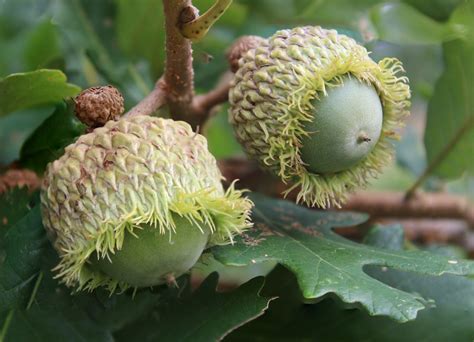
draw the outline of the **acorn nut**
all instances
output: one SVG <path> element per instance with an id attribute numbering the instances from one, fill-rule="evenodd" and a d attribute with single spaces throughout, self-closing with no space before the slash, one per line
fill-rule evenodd
<path id="1" fill-rule="evenodd" d="M 41 190 L 41 205 L 43 221 L 49 237 L 60 256 L 60 263 L 55 269 L 59 278 L 67 285 L 82 289 L 91 290 L 99 286 L 105 286 L 111 291 L 168 283 L 189 270 L 208 246 L 230 243 L 234 235 L 241 232 L 251 225 L 249 217 L 252 203 L 231 185 L 225 192 L 221 183 L 222 176 L 214 158 L 208 150 L 206 138 L 192 131 L 188 123 L 147 116 L 138 116 L 107 122 L 105 126 L 78 138 L 76 142 L 67 147 L 63 156 L 48 165 Z"/>
<path id="2" fill-rule="evenodd" d="M 385 58 L 377 63 L 371 59 L 366 49 L 347 36 L 319 27 L 300 27 L 290 30 L 282 30 L 242 55 L 229 94 L 230 107 L 229 118 L 237 138 L 248 155 L 260 162 L 261 166 L 277 175 L 286 183 L 292 183 L 284 195 L 298 188 L 297 201 L 318 207 L 339 206 L 345 200 L 349 192 L 367 183 L 367 179 L 380 173 L 383 166 L 390 162 L 393 152 L 390 139 L 397 136 L 396 130 L 402 126 L 403 120 L 408 114 L 410 91 L 407 78 L 399 74 L 404 71 L 400 61 L 394 58 Z"/>

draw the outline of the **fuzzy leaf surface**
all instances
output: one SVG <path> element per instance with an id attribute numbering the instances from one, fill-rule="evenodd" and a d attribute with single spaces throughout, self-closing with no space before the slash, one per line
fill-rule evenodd
<path id="1" fill-rule="evenodd" d="M 35 106 L 60 102 L 62 99 L 76 95 L 81 90 L 77 86 L 67 83 L 66 77 L 64 73 L 58 70 L 41 69 L 32 72 L 12 74 L 0 80 L 0 117 L 15 111 Z"/>
<path id="2" fill-rule="evenodd" d="M 352 242 L 336 234 L 331 228 L 358 224 L 366 220 L 366 215 L 346 212 L 329 212 L 310 210 L 282 200 L 276 200 L 257 195 L 252 197 L 256 205 L 253 214 L 254 228 L 237 239 L 234 245 L 214 247 L 212 251 L 215 258 L 226 265 L 242 266 L 272 260 L 276 261 L 294 273 L 304 297 L 308 300 L 319 299 L 328 294 L 334 294 L 346 303 L 352 303 L 362 306 L 372 315 L 385 315 L 401 322 L 415 319 L 417 312 L 425 307 L 421 298 L 417 295 L 391 287 L 375 279 L 364 272 L 364 268 L 370 265 L 384 266 L 404 271 L 410 271 L 430 275 L 455 274 L 459 275 L 474 274 L 474 262 L 449 259 L 426 252 L 416 251 L 392 251 L 370 246 L 363 245 Z"/>

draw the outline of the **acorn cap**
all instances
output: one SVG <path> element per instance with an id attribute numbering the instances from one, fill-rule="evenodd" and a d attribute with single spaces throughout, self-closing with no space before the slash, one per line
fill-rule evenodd
<path id="1" fill-rule="evenodd" d="M 79 120 L 91 128 L 101 127 L 110 120 L 118 120 L 124 111 L 124 99 L 121 93 L 115 87 L 108 85 L 109 86 L 92 87 L 81 92 L 75 99 L 75 114 Z"/>
<path id="2" fill-rule="evenodd" d="M 250 226 L 249 217 L 252 203 L 231 185 L 225 192 L 221 183 L 221 174 L 212 155 L 208 150 L 206 138 L 192 131 L 188 123 L 147 116 L 138 116 L 109 122 L 103 127 L 97 128 L 91 133 L 81 136 L 77 141 L 66 148 L 63 156 L 48 165 L 42 187 L 41 198 L 43 223 L 54 246 L 60 256 L 60 262 L 56 269 L 60 278 L 69 286 L 77 285 L 79 289 L 92 289 L 103 284 L 112 291 L 118 287 L 123 290 L 131 285 L 116 280 L 90 267 L 88 260 L 93 253 L 103 259 L 121 249 L 126 234 L 131 233 L 141 225 L 150 226 L 157 229 L 163 234 L 175 231 L 174 214 L 186 219 L 197 229 L 203 226 L 209 227 L 211 232 L 207 245 L 224 244 L 232 241 L 232 236 Z"/>
<path id="3" fill-rule="evenodd" d="M 239 61 L 242 56 L 249 50 L 257 47 L 267 39 L 257 36 L 253 35 L 249 35 L 247 36 L 243 36 L 238 39 L 231 45 L 227 51 L 226 56 L 232 72 L 236 72 L 239 67 Z"/>
<path id="4" fill-rule="evenodd" d="M 338 206 L 354 188 L 365 185 L 368 177 L 378 174 L 384 165 L 390 161 L 394 151 L 388 139 L 396 136 L 394 130 L 401 126 L 403 118 L 408 115 L 410 92 L 407 78 L 398 74 L 404 70 L 401 64 L 396 58 L 386 58 L 377 63 L 370 58 L 367 50 L 352 39 L 333 30 L 327 30 L 320 27 L 301 27 L 290 30 L 277 31 L 274 35 L 243 55 L 229 93 L 229 118 L 237 138 L 249 156 L 259 161 L 262 166 L 276 174 L 285 182 L 293 182 L 292 186 L 285 193 L 299 187 L 297 201 L 313 206 L 325 207 L 333 205 Z M 310 135 L 304 125 L 314 119 L 314 101 L 327 94 L 328 87 L 340 86 L 347 75 L 374 87 L 381 100 L 383 111 L 382 131 L 377 143 L 365 159 L 346 170 L 334 173 L 314 173 L 307 169 L 301 155 L 302 139 Z"/>

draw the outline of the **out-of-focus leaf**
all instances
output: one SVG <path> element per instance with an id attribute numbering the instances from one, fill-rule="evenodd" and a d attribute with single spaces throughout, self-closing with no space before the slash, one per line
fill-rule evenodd
<path id="1" fill-rule="evenodd" d="M 473 60 L 474 52 L 474 2 L 470 1 L 458 8 L 452 15 L 451 22 L 465 29 L 465 38 L 448 42 L 443 45 L 445 64 L 445 71 L 437 82 L 433 96 L 429 103 L 427 123 L 425 134 L 425 143 L 429 164 L 444 154 L 443 162 L 433 172 L 440 176 L 450 178 L 458 178 L 464 171 L 474 172 L 474 158 L 472 158 L 474 147 L 474 66 Z"/>
<path id="2" fill-rule="evenodd" d="M 396 342 L 401 341 L 432 341 L 437 342 L 452 341 L 471 341 L 474 336 L 474 280 L 462 277 L 449 275 L 433 277 L 370 266 L 369 273 L 381 281 L 406 292 L 416 293 L 423 297 L 428 308 L 420 312 L 416 320 L 401 324 L 385 317 L 371 317 L 363 311 L 353 308 L 349 310 L 337 301 L 330 299 L 311 305 L 302 304 L 296 281 L 292 274 L 282 268 L 277 269 L 268 276 L 262 294 L 268 296 L 280 296 L 276 300 L 270 303 L 270 307 L 264 316 L 238 329 L 229 336 L 228 341 L 246 341 L 250 339 L 261 341 L 284 341 L 288 339 L 314 341 L 374 341 Z M 382 248 L 390 248 L 385 251 L 402 249 L 403 243 L 403 234 L 400 227 L 380 227 L 371 232 L 370 243 Z"/>
<path id="3" fill-rule="evenodd" d="M 396 164 L 391 164 L 393 165 L 388 166 L 383 170 L 382 174 L 375 179 L 371 181 L 368 190 L 387 191 L 404 191 L 412 185 L 416 179 L 412 173 L 401 167 Z"/>
<path id="4" fill-rule="evenodd" d="M 60 56 L 59 39 L 56 26 L 48 19 L 40 23 L 34 28 L 28 38 L 24 54 L 25 64 L 28 70 L 32 70 L 46 67 L 49 62 Z"/>
<path id="5" fill-rule="evenodd" d="M 461 178 L 453 181 L 446 184 L 446 187 L 449 192 L 454 193 L 461 195 L 466 196 L 472 201 L 474 202 L 474 176 L 470 175 L 472 176 L 466 174 Z"/>
<path id="6" fill-rule="evenodd" d="M 189 295 L 176 295 L 176 289 L 173 296 L 164 296 L 153 313 L 143 317 L 116 335 L 118 341 L 138 340 L 143 341 L 217 341 L 239 326 L 262 315 L 272 298 L 265 298 L 258 295 L 263 285 L 263 278 L 256 278 L 243 285 L 236 290 L 228 293 L 215 293 L 218 279 L 217 273 L 212 273 L 195 292 Z"/>
<path id="7" fill-rule="evenodd" d="M 235 138 L 232 128 L 227 118 L 227 105 L 222 112 L 212 118 L 206 127 L 206 135 L 211 153 L 217 158 L 225 158 L 234 156 L 243 153 L 242 148 Z"/>
<path id="8" fill-rule="evenodd" d="M 403 228 L 400 224 L 390 225 L 376 226 L 372 228 L 364 238 L 364 243 L 371 246 L 378 247 L 390 250 L 402 250 L 404 243 L 404 233 Z"/>
<path id="9" fill-rule="evenodd" d="M 377 4 L 371 11 L 370 16 L 371 20 L 376 30 L 379 39 L 399 44 L 435 44 L 457 38 L 461 34 L 457 29 L 457 27 L 448 23 L 440 23 L 424 15 L 409 5 L 404 3 L 390 3 Z"/>
<path id="10" fill-rule="evenodd" d="M 65 98 L 73 96 L 79 92 L 80 88 L 66 82 L 66 77 L 60 70 L 50 70 L 44 69 L 31 72 L 14 74 L 0 80 L 0 116 L 19 110 L 35 106 L 60 102 Z"/>
<path id="11" fill-rule="evenodd" d="M 430 17 L 436 20 L 443 21 L 447 20 L 452 12 L 463 0 L 428 0 L 430 1 L 422 0 L 403 0 L 403 2 L 407 3 L 414 7 L 421 12 Z"/>
<path id="12" fill-rule="evenodd" d="M 32 108 L 15 112 L 15 113 L 0 118 L 0 165 L 6 165 L 19 158 L 20 150 L 22 145 L 29 135 L 51 114 L 55 107 L 45 106 L 47 107 L 36 108 Z"/>
<path id="13" fill-rule="evenodd" d="M 408 170 L 414 175 L 420 175 L 424 170 L 426 166 L 426 152 L 424 146 L 422 133 L 413 125 L 408 125 L 404 132 L 401 140 L 396 143 L 396 151 L 397 163 Z"/>
<path id="14" fill-rule="evenodd" d="M 89 1 L 72 0 L 68 1 L 55 1 L 53 22 L 58 25 L 64 47 L 64 53 L 66 57 L 66 71 L 70 73 L 72 79 L 85 86 L 98 86 L 97 81 L 101 84 L 111 84 L 117 87 L 124 95 L 126 108 L 130 107 L 143 98 L 152 88 L 153 83 L 149 77 L 147 63 L 131 63 L 129 59 L 124 56 L 123 52 L 119 47 L 118 39 L 116 33 L 116 21 L 112 14 L 116 9 L 114 1 Z M 141 23 L 136 26 L 143 30 L 146 26 Z"/>
<path id="15" fill-rule="evenodd" d="M 22 147 L 20 157 L 20 162 L 22 166 L 42 174 L 48 163 L 56 159 L 63 154 L 64 148 L 71 143 L 78 136 L 84 133 L 86 126 L 79 122 L 73 113 L 73 106 L 63 103 L 59 104 L 53 114 L 40 125 L 25 142 Z"/>
<path id="16" fill-rule="evenodd" d="M 230 7 L 229 7 L 218 21 L 216 25 L 223 26 L 239 28 L 244 22 L 248 14 L 247 7 L 239 1 L 234 1 Z M 193 5 L 200 9 L 201 14 L 203 13 L 215 3 L 215 0 L 193 0 Z"/>
<path id="17" fill-rule="evenodd" d="M 146 58 L 152 67 L 153 74 L 157 76 L 161 73 L 164 63 L 164 55 L 165 51 L 164 46 L 165 41 L 164 26 L 164 17 L 162 5 L 160 1 L 150 0 L 139 0 L 135 1 L 117 0 L 116 2 L 117 6 L 116 27 L 118 42 L 122 50 L 129 56 L 135 58 Z"/>
<path id="18" fill-rule="evenodd" d="M 255 203 L 253 215 L 254 228 L 236 239 L 235 245 L 215 247 L 211 250 L 217 260 L 227 265 L 244 265 L 273 260 L 283 265 L 295 274 L 304 297 L 308 299 L 319 299 L 328 294 L 334 294 L 344 302 L 361 305 L 372 315 L 385 315 L 401 322 L 405 322 L 414 319 L 418 311 L 426 307 L 415 294 L 398 290 L 388 286 L 367 275 L 363 269 L 371 265 L 382 265 L 400 270 L 438 276 L 445 273 L 462 275 L 474 273 L 474 262 L 454 260 L 419 251 L 389 251 L 359 244 L 345 239 L 333 232 L 331 228 L 359 224 L 365 220 L 365 215 L 346 212 L 333 212 L 309 210 L 286 201 L 277 200 L 255 195 L 251 197 Z"/>
<path id="19" fill-rule="evenodd" d="M 71 290 L 59 285 L 49 270 L 57 263 L 57 257 L 55 252 L 48 243 L 44 243 L 44 248 L 35 255 L 35 265 L 31 264 L 31 272 L 34 268 L 34 275 L 27 280 L 28 287 L 24 287 L 21 301 L 18 297 L 15 302 L 11 303 L 8 313 L 2 322 L 0 315 L 0 322 L 3 326 L 2 333 L 5 342 L 16 341 L 113 341 L 109 327 L 102 325 L 100 320 L 91 318 L 89 311 L 96 310 L 102 306 L 95 298 L 95 294 L 81 294 L 72 295 Z M 33 227 L 24 228 L 24 232 L 30 233 L 22 238 L 21 243 L 31 243 Z M 45 240 L 44 231 L 40 224 L 40 229 L 37 233 L 41 240 Z M 90 306 L 86 309 L 82 305 L 85 300 Z M 33 210 L 39 213 L 39 207 Z M 102 314 L 106 316 L 107 312 L 103 310 Z M 28 252 L 32 255 L 36 250 Z M 124 313 L 124 319 L 128 318 Z M 20 261 L 28 262 L 24 259 Z M 22 279 L 26 276 L 22 274 Z"/>
<path id="20" fill-rule="evenodd" d="M 29 207 L 30 197 L 29 190 L 25 187 L 23 188 L 14 188 L 10 190 L 0 194 L 0 241 L 11 226 L 16 224 L 16 222 L 23 218 L 30 209 Z"/>

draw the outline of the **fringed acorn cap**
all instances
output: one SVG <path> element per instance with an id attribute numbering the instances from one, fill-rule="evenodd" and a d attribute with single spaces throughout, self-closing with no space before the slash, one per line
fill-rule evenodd
<path id="1" fill-rule="evenodd" d="M 325 207 L 342 203 L 350 190 L 365 185 L 368 177 L 377 175 L 383 166 L 390 161 L 393 153 L 389 139 L 396 136 L 395 130 L 401 126 L 403 118 L 408 115 L 410 92 L 407 78 L 398 74 L 403 71 L 401 63 L 395 58 L 386 58 L 377 63 L 370 58 L 367 50 L 352 39 L 333 30 L 327 30 L 320 27 L 302 27 L 279 31 L 258 47 L 250 50 L 240 59 L 239 67 L 229 94 L 231 106 L 229 115 L 237 138 L 249 156 L 259 161 L 264 168 L 268 168 L 285 182 L 292 182 L 293 186 L 284 193 L 286 194 L 298 187 L 297 201 L 313 206 Z M 374 87 L 383 108 L 383 121 L 379 139 L 372 150 L 364 159 L 348 169 L 332 173 L 313 173 L 308 169 L 301 156 L 302 141 L 312 133 L 305 130 L 306 124 L 314 119 L 315 102 L 327 95 L 327 90 L 341 85 L 347 77 Z"/>
<path id="2" fill-rule="evenodd" d="M 211 232 L 208 245 L 229 243 L 234 235 L 250 226 L 249 217 L 252 203 L 232 186 L 225 192 L 220 181 L 222 177 L 214 158 L 208 150 L 206 138 L 192 131 L 188 123 L 153 117 L 139 116 L 109 122 L 104 126 L 82 136 L 73 144 L 67 147 L 61 158 L 49 164 L 44 179 L 41 196 L 43 223 L 61 259 L 56 270 L 67 286 L 76 286 L 80 289 L 92 289 L 103 284 L 113 291 L 117 288 L 124 290 L 129 284 L 115 280 L 89 267 L 88 260 L 93 254 L 105 258 L 121 249 L 125 234 L 132 233 L 142 225 L 152 226 L 164 234 L 175 230 L 173 216 L 185 218 L 197 229 L 202 226 L 210 227 Z"/>

